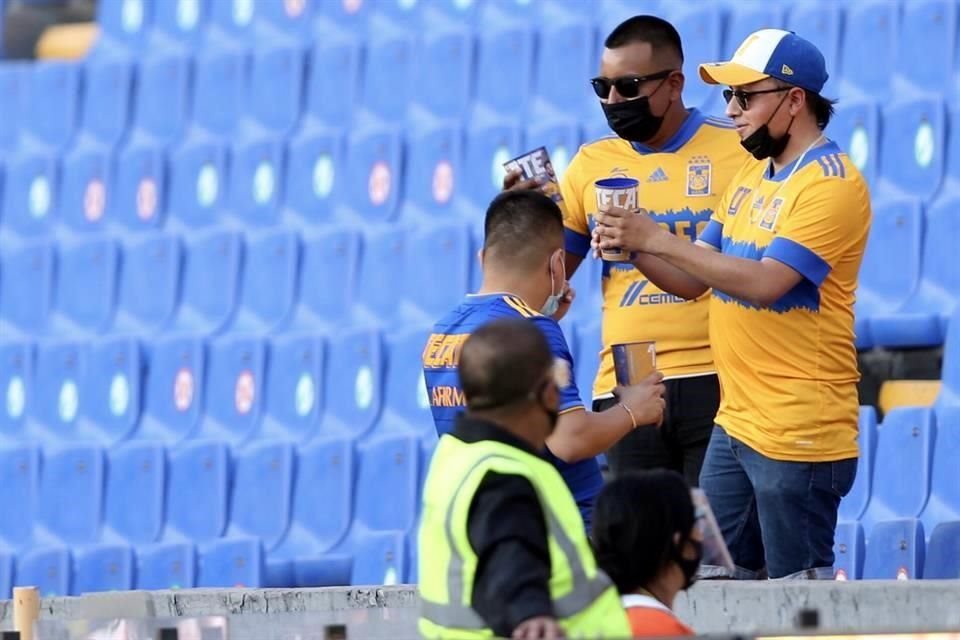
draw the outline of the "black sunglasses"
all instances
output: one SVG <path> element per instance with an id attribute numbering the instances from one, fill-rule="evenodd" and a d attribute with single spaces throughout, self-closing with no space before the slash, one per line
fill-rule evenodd
<path id="1" fill-rule="evenodd" d="M 608 99 L 612 87 L 616 87 L 618 94 L 626 99 L 632 99 L 638 97 L 640 92 L 640 86 L 645 82 L 664 79 L 676 70 L 666 70 L 645 76 L 624 76 L 611 79 L 603 77 L 596 77 L 591 79 L 591 84 L 597 96 L 601 99 Z"/>
<path id="2" fill-rule="evenodd" d="M 749 99 L 753 96 L 757 95 L 789 91 L 791 87 L 779 87 L 773 89 L 753 91 L 749 91 L 725 89 L 722 93 L 725 103 L 729 104 L 730 100 L 735 96 L 741 109 L 745 111 L 749 109 Z"/>

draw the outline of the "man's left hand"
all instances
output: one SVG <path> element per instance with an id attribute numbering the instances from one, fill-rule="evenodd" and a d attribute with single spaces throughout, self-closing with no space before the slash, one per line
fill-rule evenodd
<path id="1" fill-rule="evenodd" d="M 600 249 L 623 249 L 630 252 L 650 252 L 663 230 L 658 224 L 651 219 L 647 211 L 643 209 L 633 211 L 612 207 L 605 207 L 595 215 L 597 223 L 596 227 Z"/>
<path id="2" fill-rule="evenodd" d="M 558 322 L 562 320 L 569 310 L 575 298 L 576 294 L 575 290 L 570 285 L 569 281 L 564 282 L 564 292 L 561 298 L 557 312 L 553 315 L 553 319 Z"/>

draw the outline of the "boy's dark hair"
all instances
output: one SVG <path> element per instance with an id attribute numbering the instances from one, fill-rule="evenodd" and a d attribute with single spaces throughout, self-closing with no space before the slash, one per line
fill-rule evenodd
<path id="1" fill-rule="evenodd" d="M 604 46 L 609 49 L 614 49 L 637 42 L 646 42 L 651 44 L 655 50 L 671 49 L 677 55 L 681 64 L 683 63 L 683 54 L 681 38 L 675 27 L 664 19 L 650 15 L 638 15 L 627 19 L 616 27 L 606 38 Z"/>
<path id="2" fill-rule="evenodd" d="M 561 210 L 551 198 L 536 190 L 511 190 L 500 193 L 489 205 L 485 215 L 484 250 L 487 257 L 522 268 L 534 267 L 543 262 L 550 253 L 563 246 L 563 219 Z"/>

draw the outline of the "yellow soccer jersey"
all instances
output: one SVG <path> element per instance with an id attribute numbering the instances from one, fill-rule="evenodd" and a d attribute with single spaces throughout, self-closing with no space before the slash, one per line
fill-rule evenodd
<path id="1" fill-rule="evenodd" d="M 710 310 L 710 336 L 723 396 L 716 422 L 732 435 L 769 458 L 802 461 L 828 461 L 857 457 L 858 372 L 854 339 L 854 303 L 859 271 L 871 221 L 869 194 L 864 178 L 835 143 L 829 141 L 809 151 L 804 157 L 771 176 L 769 162 L 748 161 L 728 188 L 701 240 L 719 249 L 723 254 L 754 260 L 770 257 L 797 270 L 805 279 L 769 308 L 762 308 L 714 290 Z"/>
<path id="2" fill-rule="evenodd" d="M 659 151 L 614 136 L 583 145 L 563 175 L 561 186 L 565 207 L 566 251 L 587 257 L 596 204 L 595 181 L 609 177 L 631 177 L 639 181 L 638 202 L 660 223 L 678 236 L 694 241 L 707 224 L 720 197 L 731 179 L 749 157 L 742 148 L 729 120 L 710 117 L 692 108 L 689 116 L 675 136 Z M 619 343 L 652 340 L 656 342 L 657 365 L 667 379 L 714 373 L 708 338 L 708 294 L 695 301 L 688 301 L 661 290 L 629 263 L 603 262 L 603 347 L 600 367 L 594 386 L 594 399 L 609 397 L 616 383 L 610 346 Z"/>

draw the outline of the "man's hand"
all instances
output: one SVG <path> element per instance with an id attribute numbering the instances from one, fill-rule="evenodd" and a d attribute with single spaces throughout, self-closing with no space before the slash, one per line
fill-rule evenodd
<path id="1" fill-rule="evenodd" d="M 514 630 L 512 636 L 512 640 L 558 640 L 566 637 L 563 630 L 554 618 L 544 616 L 529 619 L 518 625 Z"/>
<path id="2" fill-rule="evenodd" d="M 536 179 L 522 179 L 522 171 L 517 169 L 507 173 L 504 178 L 503 183 L 503 191 L 514 190 L 541 190 L 541 182 Z"/>
<path id="3" fill-rule="evenodd" d="M 638 426 L 647 425 L 661 426 L 666 403 L 664 399 L 665 387 L 663 383 L 663 374 L 657 371 L 651 374 L 636 385 L 626 386 L 618 386 L 614 391 L 615 397 L 622 403 L 629 408 L 636 420 Z"/>
<path id="4" fill-rule="evenodd" d="M 632 252 L 650 252 L 662 233 L 668 233 L 650 218 L 646 210 L 642 209 L 635 212 L 614 207 L 603 207 L 595 216 L 597 223 L 596 228 L 599 238 L 598 246 L 602 249 L 622 249 Z"/>
<path id="5" fill-rule="evenodd" d="M 569 281 L 565 281 L 564 286 L 564 292 L 560 300 L 560 303 L 557 312 L 551 317 L 558 322 L 562 320 L 569 310 L 576 296 L 576 292 L 570 285 Z"/>

